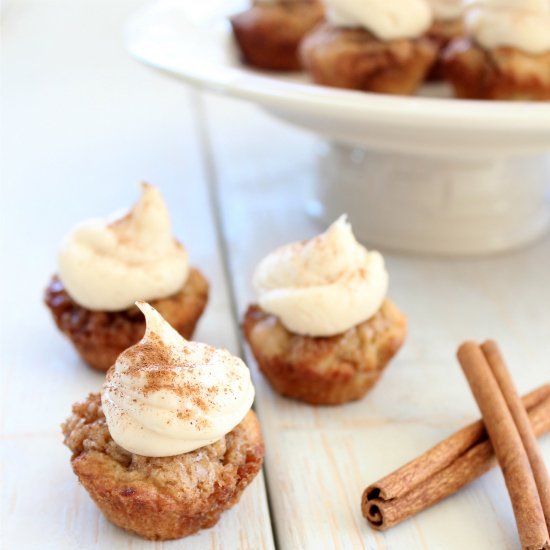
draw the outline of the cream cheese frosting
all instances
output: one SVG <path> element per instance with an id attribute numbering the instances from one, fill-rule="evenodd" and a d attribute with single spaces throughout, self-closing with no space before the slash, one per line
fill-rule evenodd
<path id="1" fill-rule="evenodd" d="M 428 0 L 433 12 L 435 20 L 446 21 L 451 21 L 461 18 L 464 10 L 464 0 Z"/>
<path id="2" fill-rule="evenodd" d="M 332 25 L 340 27 L 363 27 L 382 40 L 392 40 L 419 37 L 429 28 L 433 21 L 433 14 L 427 0 L 325 0 L 327 11 L 326 18 Z"/>
<path id="3" fill-rule="evenodd" d="M 261 261 L 254 274 L 254 284 L 259 296 L 259 305 L 265 311 L 277 316 L 289 331 L 299 334 L 317 337 L 339 334 L 368 319 L 378 311 L 387 294 L 388 276 L 382 255 L 375 251 L 370 252 L 356 241 L 346 216 L 342 216 L 328 228 L 326 232 L 308 241 L 289 244 L 276 250 Z"/>
<path id="4" fill-rule="evenodd" d="M 241 422 L 250 409 L 254 398 L 254 390 L 248 369 L 242 360 L 227 351 L 204 344 L 186 340 L 170 326 L 152 306 L 143 302 L 136 302 L 146 318 L 146 331 L 142 340 L 122 353 L 108 373 L 101 394 L 102 406 L 111 436 L 118 445 L 135 454 L 152 457 L 172 456 L 192 451 L 219 440 Z"/>
<path id="5" fill-rule="evenodd" d="M 131 211 L 121 217 L 108 219 L 92 219 L 79 224 L 67 237 L 61 247 L 58 260 L 60 278 L 71 297 L 80 305 L 90 310 L 109 311 L 121 311 L 133 306 L 136 300 L 152 300 L 164 298 L 177 293 L 186 282 L 189 272 L 188 256 L 186 250 L 173 237 L 168 209 L 158 189 L 148 184 L 142 184 L 142 196 Z"/>
<path id="6" fill-rule="evenodd" d="M 480 44 L 488 49 L 496 48 L 502 46 L 510 46 L 531 54 L 541 54 L 550 51 L 550 0 L 478 0 L 468 2 L 468 8 L 465 15 L 465 21 L 467 32 Z"/>

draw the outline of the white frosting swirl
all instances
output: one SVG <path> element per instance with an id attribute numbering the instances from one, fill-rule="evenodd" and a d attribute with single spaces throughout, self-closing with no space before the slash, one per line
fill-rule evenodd
<path id="1" fill-rule="evenodd" d="M 477 0 L 469 2 L 465 17 L 466 28 L 469 34 L 474 37 L 476 41 L 486 48 L 489 49 L 505 46 L 513 47 L 531 54 L 541 54 L 550 51 L 550 0 Z"/>
<path id="2" fill-rule="evenodd" d="M 173 238 L 169 214 L 165 203 L 157 188 L 144 183 L 141 198 L 131 211 L 119 219 L 92 219 L 79 224 L 68 236 L 62 246 L 59 255 L 59 276 L 70 296 L 80 305 L 91 310 L 118 311 L 129 308 L 138 300 L 152 300 L 164 298 L 174 294 L 182 288 L 189 274 L 187 251 Z"/>
<path id="3" fill-rule="evenodd" d="M 388 277 L 383 258 L 378 252 L 369 252 L 356 241 L 346 217 L 342 216 L 328 228 L 326 232 L 309 241 L 293 243 L 278 249 L 262 260 L 254 273 L 254 284 L 259 294 L 259 305 L 265 311 L 277 316 L 288 330 L 295 333 L 317 337 L 339 334 L 368 319 L 378 311 L 387 293 Z"/>
<path id="4" fill-rule="evenodd" d="M 464 0 L 429 0 L 429 3 L 433 11 L 435 19 L 441 21 L 451 21 L 461 18 L 464 10 Z"/>
<path id="5" fill-rule="evenodd" d="M 390 40 L 419 37 L 429 28 L 433 21 L 433 16 L 429 5 L 426 0 L 325 0 L 327 11 L 326 18 L 332 25 L 342 27 L 363 27 L 382 40 Z"/>
<path id="6" fill-rule="evenodd" d="M 254 390 L 248 369 L 242 360 L 225 350 L 217 349 L 205 344 L 187 341 L 168 324 L 154 308 L 143 302 L 135 302 L 146 316 L 147 330 L 142 340 L 122 353 L 108 373 L 102 391 L 102 405 L 110 433 L 115 442 L 128 451 L 140 455 L 154 457 L 172 456 L 192 451 L 219 440 L 241 422 L 250 409 L 254 398 Z"/>

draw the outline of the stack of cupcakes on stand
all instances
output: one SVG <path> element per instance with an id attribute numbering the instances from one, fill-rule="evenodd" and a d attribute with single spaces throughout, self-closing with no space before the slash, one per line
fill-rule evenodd
<path id="1" fill-rule="evenodd" d="M 519 100 L 537 101 L 550 99 L 550 3 L 546 0 L 331 0 L 323 0 L 323 4 L 306 0 L 257 0 L 251 9 L 232 18 L 233 30 L 244 61 L 252 66 L 277 70 L 306 70 L 314 82 L 321 85 L 383 94 L 412 95 L 426 81 L 447 80 L 458 99 Z"/>

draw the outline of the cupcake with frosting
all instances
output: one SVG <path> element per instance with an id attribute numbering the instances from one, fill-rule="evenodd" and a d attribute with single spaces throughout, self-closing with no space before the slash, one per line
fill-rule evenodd
<path id="1" fill-rule="evenodd" d="M 113 364 L 120 353 L 141 339 L 145 331 L 145 322 L 142 314 L 134 304 L 136 300 L 149 300 L 184 338 L 191 337 L 208 300 L 208 282 L 198 270 L 190 267 L 187 250 L 172 236 L 169 212 L 158 188 L 143 183 L 141 197 L 135 206 L 126 214 L 85 221 L 73 229 L 62 244 L 58 259 L 58 271 L 46 289 L 45 300 L 59 329 L 71 340 L 84 361 L 93 368 L 105 371 Z"/>
<path id="2" fill-rule="evenodd" d="M 304 36 L 323 20 L 324 14 L 323 6 L 320 0 L 253 0 L 251 7 L 245 11 L 232 16 L 230 20 L 236 41 L 245 62 L 256 68 L 278 71 L 296 71 L 302 68 L 298 53 L 299 46 Z"/>
<path id="3" fill-rule="evenodd" d="M 290 244 L 274 251 L 261 261 L 254 274 L 254 285 L 258 294 L 258 303 L 249 307 L 243 322 L 243 331 L 260 369 L 276 390 L 283 395 L 317 405 L 334 405 L 361 398 L 378 380 L 383 369 L 403 343 L 406 333 L 406 318 L 387 297 L 388 277 L 383 258 L 378 252 L 368 250 L 356 241 L 350 225 L 343 216 L 330 226 L 326 232 L 310 240 Z"/>
<path id="4" fill-rule="evenodd" d="M 300 50 L 304 66 L 316 83 L 329 86 L 389 94 L 412 95 L 422 82 L 436 60 L 438 46 L 425 35 L 433 23 L 433 15 L 428 0 L 325 0 L 327 22 L 314 30 L 303 40 Z"/>
<path id="5" fill-rule="evenodd" d="M 147 328 L 143 339 L 120 355 L 108 373 L 101 394 L 90 394 L 86 400 L 73 406 L 73 414 L 62 426 L 66 444 L 72 452 L 71 465 L 81 483 L 107 518 L 115 524 L 148 539 L 163 540 L 183 537 L 215 524 L 223 512 L 235 504 L 246 487 L 260 470 L 264 453 L 264 446 L 258 421 L 251 408 L 255 393 L 246 364 L 226 351 L 199 343 L 187 341 L 163 319 L 157 311 L 146 303 L 138 302 L 137 306 L 145 316 Z"/>
<path id="6" fill-rule="evenodd" d="M 550 0 L 476 0 L 467 2 L 465 17 L 465 37 L 453 40 L 445 50 L 442 61 L 445 76 L 453 86 L 456 96 L 460 98 L 514 100 L 550 100 Z"/>

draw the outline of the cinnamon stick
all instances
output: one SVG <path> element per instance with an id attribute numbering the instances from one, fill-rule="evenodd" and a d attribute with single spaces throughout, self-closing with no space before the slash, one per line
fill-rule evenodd
<path id="1" fill-rule="evenodd" d="M 550 478 L 535 435 L 532 429 L 527 412 L 521 401 L 498 346 L 495 341 L 488 341 L 481 345 L 481 349 L 502 392 L 517 428 L 529 460 L 541 503 L 546 522 L 547 528 L 550 532 Z"/>
<path id="2" fill-rule="evenodd" d="M 362 505 L 363 515 L 374 529 L 385 530 L 403 521 L 451 495 L 495 466 L 494 452 L 483 424 L 480 420 L 465 427 L 409 463 L 370 486 L 363 492 Z M 539 436 L 550 431 L 550 384 L 546 384 L 523 397 L 522 401 L 528 412 L 530 422 L 536 435 Z"/>
<path id="3" fill-rule="evenodd" d="M 516 425 L 505 399 L 480 347 L 473 342 L 466 342 L 460 346 L 457 355 L 482 415 L 485 426 L 504 476 L 514 513 L 522 547 L 528 550 L 539 550 L 547 547 L 550 541 L 538 491 L 527 455 Z"/>

